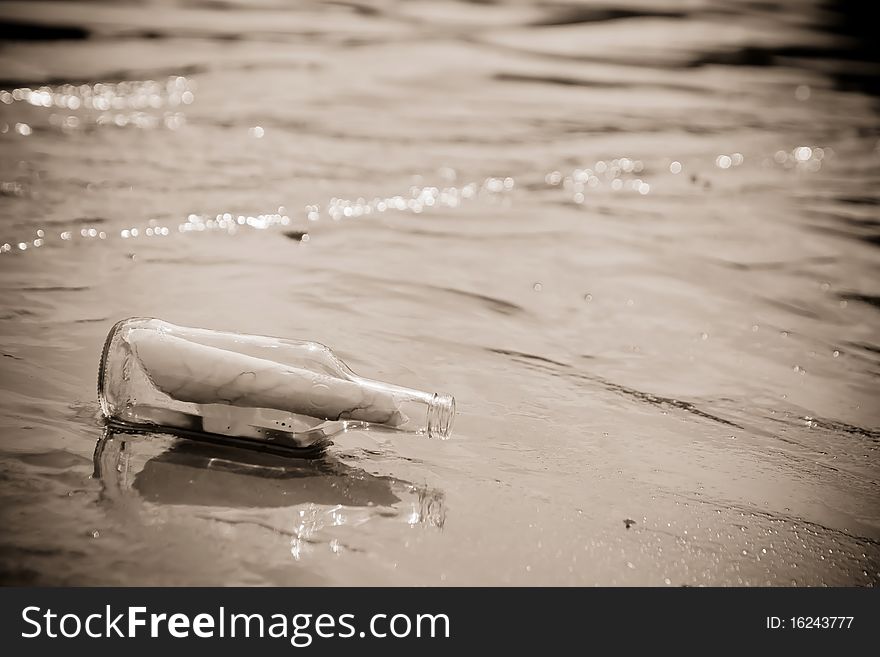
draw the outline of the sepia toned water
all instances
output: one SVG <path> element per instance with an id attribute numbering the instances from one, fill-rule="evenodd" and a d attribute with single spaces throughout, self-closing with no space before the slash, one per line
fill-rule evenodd
<path id="1" fill-rule="evenodd" d="M 166 1 L 147 3 L 2 2 L 0 125 L 0 579 L 4 584 L 505 585 L 876 585 L 880 579 L 880 408 L 880 289 L 878 283 L 880 157 L 875 52 L 855 3 L 610 0 L 606 3 L 411 1 L 304 2 Z M 297 460 L 161 436 L 105 435 L 94 389 L 100 348 L 113 322 L 136 314 L 188 325 L 314 340 L 327 344 L 360 375 L 456 396 L 458 412 L 452 439 L 441 441 L 375 430 L 346 432 L 318 461 Z"/>

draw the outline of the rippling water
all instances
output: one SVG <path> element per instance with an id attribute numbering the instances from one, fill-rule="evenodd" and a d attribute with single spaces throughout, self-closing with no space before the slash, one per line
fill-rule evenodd
<path id="1" fill-rule="evenodd" d="M 0 328 L 3 367 L 0 371 L 0 580 L 28 584 L 351 584 L 875 585 L 880 579 L 878 259 L 880 166 L 876 54 L 854 4 L 612 0 L 607 4 L 563 2 L 181 2 L 153 3 L 5 2 L 0 87 Z M 453 440 L 439 442 L 372 431 L 344 433 L 321 461 L 295 461 L 156 436 L 103 435 L 94 391 L 99 348 L 112 323 L 129 315 L 154 315 L 176 323 L 316 340 L 332 346 L 358 373 L 404 385 L 455 393 L 459 411 Z"/>

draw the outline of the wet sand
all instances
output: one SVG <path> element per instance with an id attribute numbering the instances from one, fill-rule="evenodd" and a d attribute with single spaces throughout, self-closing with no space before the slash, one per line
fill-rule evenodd
<path id="1" fill-rule="evenodd" d="M 848 3 L 619 2 L 615 4 L 414 2 L 288 3 L 262 2 L 94 3 L 0 2 L 3 31 L 0 109 L 0 352 L 0 579 L 4 584 L 875 585 L 880 579 L 878 262 L 880 158 L 875 54 Z M 453 392 L 459 409 L 452 440 L 438 441 L 378 431 L 353 431 L 337 437 L 323 461 L 300 462 L 155 436 L 104 435 L 94 389 L 100 348 L 113 322 L 136 314 L 188 325 L 314 340 L 329 345 L 359 374 L 413 388 Z"/>

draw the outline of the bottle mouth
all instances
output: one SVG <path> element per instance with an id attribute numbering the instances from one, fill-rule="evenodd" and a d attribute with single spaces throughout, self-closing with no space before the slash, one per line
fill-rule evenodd
<path id="1" fill-rule="evenodd" d="M 455 410 L 455 401 L 453 396 L 448 394 L 434 393 L 429 403 L 428 409 L 427 426 L 427 433 L 430 438 L 446 439 L 450 436 L 454 422 Z"/>

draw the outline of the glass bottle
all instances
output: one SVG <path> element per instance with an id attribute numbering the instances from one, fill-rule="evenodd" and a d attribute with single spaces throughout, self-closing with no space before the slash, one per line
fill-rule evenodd
<path id="1" fill-rule="evenodd" d="M 229 442 L 256 441 L 267 448 L 298 449 L 321 448 L 331 436 L 354 425 L 374 424 L 444 439 L 451 434 L 456 402 L 451 395 L 424 392 L 357 376 L 323 344 L 309 342 L 177 326 L 155 318 L 128 318 L 117 323 L 107 335 L 99 367 L 98 396 L 104 416 L 112 426 L 129 430 L 162 431 Z"/>

